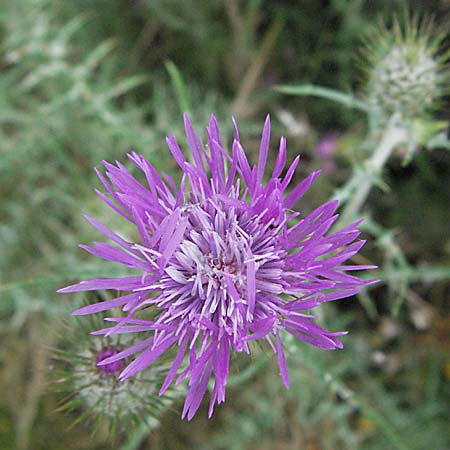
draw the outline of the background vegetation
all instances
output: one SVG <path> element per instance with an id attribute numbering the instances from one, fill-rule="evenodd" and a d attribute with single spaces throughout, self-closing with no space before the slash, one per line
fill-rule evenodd
<path id="1" fill-rule="evenodd" d="M 181 112 L 187 110 L 200 132 L 213 111 L 229 139 L 232 113 L 237 118 L 246 148 L 256 152 L 264 117 L 269 111 L 274 125 L 273 136 L 287 135 L 289 158 L 303 154 L 299 177 L 321 166 L 325 170 L 300 207 L 307 212 L 331 196 L 350 176 L 359 159 L 368 125 L 363 113 L 325 99 L 284 95 L 274 89 L 275 84 L 316 84 L 353 94 L 363 92 L 364 78 L 358 51 L 379 16 L 390 22 L 395 12 L 402 16 L 405 10 L 437 16 L 438 23 L 448 16 L 448 1 L 406 2 L 398 0 L 215 1 L 199 0 L 2 0 L 0 10 L 0 331 L 0 448 L 21 450 L 84 449 L 306 449 L 395 449 L 442 450 L 450 447 L 447 425 L 450 369 L 448 337 L 448 308 L 450 268 L 449 203 L 450 151 L 444 144 L 421 150 L 406 168 L 396 154 L 383 175 L 388 190 L 374 189 L 364 209 L 369 241 L 362 251 L 361 259 L 379 265 L 382 282 L 357 298 L 322 307 L 323 320 L 331 329 L 350 329 L 343 351 L 330 353 L 289 342 L 292 387 L 284 391 L 273 357 L 261 355 L 254 366 L 242 367 L 238 358 L 232 366 L 235 374 L 224 404 L 209 421 L 202 409 L 191 423 L 179 421 L 179 403 L 163 416 L 160 427 L 151 431 L 138 427 L 111 438 L 102 426 L 93 435 L 90 420 L 70 427 L 81 412 L 63 413 L 56 411 L 63 397 L 49 388 L 54 384 L 51 348 L 58 346 L 63 323 L 84 296 L 57 296 L 56 289 L 93 273 L 106 273 L 113 268 L 84 254 L 76 245 L 98 239 L 98 233 L 81 218 L 85 212 L 120 230 L 121 225 L 92 192 L 99 184 L 92 169 L 103 159 L 124 161 L 130 147 L 142 153 L 160 169 L 172 172 L 175 168 L 163 141 L 169 131 L 183 141 Z M 334 153 L 325 157 L 316 147 L 327 136 L 337 145 Z M 444 108 L 435 117 L 448 121 Z"/>

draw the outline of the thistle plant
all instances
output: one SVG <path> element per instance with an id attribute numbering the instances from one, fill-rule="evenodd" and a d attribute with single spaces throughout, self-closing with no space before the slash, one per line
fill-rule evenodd
<path id="1" fill-rule="evenodd" d="M 347 204 L 342 214 L 343 223 L 349 223 L 360 215 L 360 210 L 374 185 L 381 184 L 382 170 L 396 148 L 401 145 L 408 148 L 403 164 L 409 163 L 419 145 L 426 145 L 434 136 L 429 135 L 442 131 L 443 123 L 427 116 L 439 103 L 447 91 L 450 78 L 447 64 L 450 53 L 441 50 L 445 34 L 433 33 L 431 20 L 422 20 L 407 17 L 403 26 L 396 20 L 390 29 L 382 23 L 371 35 L 371 41 L 366 46 L 366 56 L 363 64 L 366 75 L 366 84 L 362 98 L 319 86 L 306 85 L 296 86 L 278 86 L 277 91 L 293 95 L 311 95 L 325 98 L 362 111 L 367 115 L 369 126 L 369 135 L 365 146 L 370 148 L 370 155 L 364 162 L 355 166 L 353 175 L 345 185 L 340 189 L 335 197 Z"/>
<path id="2" fill-rule="evenodd" d="M 447 87 L 449 76 L 446 64 L 449 55 L 445 52 L 438 54 L 444 37 L 433 34 L 430 21 L 407 18 L 403 28 L 396 20 L 391 30 L 381 24 L 376 34 L 378 38 L 367 47 L 369 65 L 366 92 L 367 109 L 369 113 L 369 121 L 376 126 L 374 132 L 381 137 L 370 158 L 365 162 L 363 170 L 357 171 L 349 183 L 354 190 L 343 213 L 344 220 L 350 221 L 357 216 L 373 185 L 380 182 L 381 172 L 392 153 L 400 145 L 404 145 L 408 148 L 404 161 L 404 165 L 410 162 L 420 142 L 416 142 L 415 129 L 420 128 L 423 119 L 439 102 Z M 433 130 L 442 125 L 432 120 L 427 126 Z"/>
<path id="3" fill-rule="evenodd" d="M 445 31 L 445 0 L 429 2 L 339 2 L 139 1 L 109 2 L 106 9 L 91 1 L 2 0 L 0 18 L 0 143 L 1 163 L 0 274 L 2 341 L 0 352 L 0 449 L 116 449 L 120 450 L 225 448 L 243 450 L 267 448 L 366 449 L 450 449 L 446 397 L 450 366 L 447 361 L 445 307 L 450 268 L 447 232 L 449 152 L 445 98 L 448 84 Z M 322 294 L 337 293 L 341 287 L 325 288 L 319 266 L 361 238 L 315 258 L 307 252 L 324 251 L 332 235 L 363 216 L 366 220 L 356 227 L 370 237 L 367 244 L 332 274 L 336 277 L 351 273 L 368 281 L 369 272 L 344 271 L 345 265 L 379 265 L 380 284 L 365 286 L 353 297 L 321 305 Z M 182 299 L 163 297 L 194 284 L 197 262 L 176 268 L 177 261 L 194 260 L 194 233 L 217 237 L 221 258 L 200 258 L 196 290 Z M 82 280 L 139 276 L 141 287 L 57 295 L 54 290 Z M 314 208 L 338 199 L 337 210 L 324 222 L 341 213 L 329 230 L 320 235 L 318 219 L 311 221 L 311 231 L 286 251 L 282 240 L 307 223 Z M 187 221 L 183 239 L 166 264 L 154 253 L 155 268 L 143 255 L 168 250 L 164 243 L 173 241 L 166 217 L 176 215 L 170 199 L 180 194 L 179 219 Z M 289 121 L 276 113 L 263 177 L 257 183 L 259 136 L 265 111 L 287 113 Z M 302 158 L 285 190 L 280 189 L 290 165 L 275 174 L 279 137 L 287 132 L 286 162 L 290 164 L 300 150 Z M 193 117 L 207 184 L 185 139 L 182 111 Z M 145 366 L 164 338 L 180 337 L 145 369 L 122 380 L 121 374 L 139 358 Z M 225 186 L 235 166 L 231 190 L 206 191 L 222 172 L 211 168 L 211 156 L 223 154 Z M 328 86 L 294 86 L 299 94 L 323 98 L 287 99 L 273 90 L 275 80 Z M 297 183 L 319 168 L 322 173 L 295 205 L 285 206 Z M 378 26 L 359 61 L 366 73 L 360 74 L 354 56 L 360 41 L 372 28 L 375 16 L 383 16 L 389 26 Z M 341 352 L 327 352 L 296 337 L 287 327 L 294 316 L 300 337 L 334 346 L 338 338 L 345 346 Z M 207 125 L 212 110 L 220 122 L 221 143 L 212 148 L 202 125 Z M 178 167 L 162 140 L 170 130 L 183 150 L 183 168 Z M 111 244 L 111 261 L 74 249 L 79 241 L 100 252 L 94 241 Z M 223 398 L 215 384 L 226 388 L 226 402 L 209 422 L 207 414 L 211 394 Z M 152 164 L 150 187 L 145 173 L 124 155 L 132 149 Z M 437 16 L 433 25 L 420 20 L 391 20 L 407 9 Z M 264 203 L 272 212 L 276 197 L 286 225 L 264 223 Z M 255 309 L 250 318 L 251 257 L 236 258 L 249 249 L 254 253 L 255 279 Z M 295 281 L 299 290 L 302 278 L 311 277 L 319 290 L 296 294 L 285 293 Z M 82 219 L 82 211 L 108 227 L 117 244 Z M 289 373 L 289 391 L 284 389 L 276 359 L 284 354 Z M 141 222 L 149 239 L 160 230 L 167 236 L 149 247 L 138 233 Z M 193 399 L 200 404 L 192 423 L 178 419 L 189 388 L 186 419 L 194 414 Z M 240 229 L 253 239 L 270 238 L 274 249 L 248 244 Z M 60 331 L 58 361 L 48 366 L 49 351 Z M 226 272 L 240 297 L 228 301 L 228 288 L 221 283 Z M 116 213 L 90 191 L 96 186 L 122 214 Z M 225 302 L 243 310 L 242 324 L 235 313 L 221 314 Z M 80 311 L 80 317 L 68 318 L 72 310 L 93 299 L 99 304 Z M 103 311 L 94 308 L 109 307 L 141 292 L 142 299 Z M 239 118 L 240 137 L 234 145 L 231 113 Z M 91 167 L 97 165 L 112 194 L 102 187 Z M 201 291 L 212 312 L 196 310 Z M 267 333 L 256 336 L 254 328 L 267 317 Z M 317 297 L 317 306 L 305 311 L 288 308 L 307 304 Z M 158 396 L 169 374 L 176 372 L 169 388 Z M 197 246 L 202 256 L 213 250 L 210 243 Z M 123 358 L 123 352 L 140 344 L 145 347 Z M 153 273 L 155 291 L 137 290 L 146 287 Z M 194 219 L 201 214 L 210 228 L 202 228 Z M 245 148 L 250 174 L 237 148 Z M 348 336 L 327 336 L 327 332 L 351 331 Z M 227 235 L 217 227 L 236 223 Z M 167 171 L 174 178 L 174 189 L 161 171 Z M 404 172 L 398 161 L 413 163 Z M 128 264 L 128 257 L 137 259 L 142 266 Z M 55 412 L 55 400 L 66 404 Z M 111 325 L 98 336 L 90 333 Z"/>
<path id="4" fill-rule="evenodd" d="M 95 279 L 64 288 L 58 292 L 71 292 L 107 289 L 129 292 L 124 295 L 79 309 L 73 314 L 84 315 L 122 307 L 126 315 L 107 319 L 114 325 L 93 333 L 108 336 L 120 333 L 139 333 L 143 340 L 98 362 L 99 367 L 117 363 L 133 354 L 142 352 L 119 373 L 119 380 L 127 380 L 153 364 L 155 360 L 172 347 L 176 347 L 176 357 L 159 392 L 163 394 L 174 380 L 187 353 L 187 366 L 178 377 L 177 382 L 189 377 L 189 389 L 181 416 L 191 420 L 198 409 L 213 374 L 215 380 L 209 408 L 210 417 L 215 403 L 224 402 L 231 352 L 250 352 L 250 341 L 266 340 L 277 355 L 280 374 L 285 386 L 290 386 L 282 339 L 283 332 L 287 332 L 302 341 L 324 349 L 343 348 L 340 339 L 346 332 L 329 332 L 315 323 L 309 311 L 322 303 L 352 296 L 374 281 L 363 281 L 347 272 L 374 268 L 369 265 L 344 265 L 363 245 L 365 241 L 357 240 L 359 220 L 332 234 L 326 234 L 336 220 L 337 201 L 325 203 L 308 215 L 302 216 L 292 209 L 320 173 L 314 172 L 288 192 L 288 187 L 299 161 L 298 155 L 282 177 L 286 161 L 286 140 L 281 138 L 276 164 L 266 184 L 264 178 L 270 143 L 270 121 L 268 116 L 263 128 L 258 163 L 251 167 L 241 143 L 236 123 L 231 154 L 223 145 L 216 119 L 212 115 L 207 130 L 207 146 L 197 136 L 186 114 L 185 130 L 193 162 L 186 160 L 174 138 L 169 135 L 166 144 L 183 173 L 179 188 L 167 174 L 162 178 L 142 155 L 131 153 L 128 158 L 145 175 L 146 185 L 142 184 L 119 162 L 114 165 L 104 162 L 109 182 L 101 172 L 96 171 L 109 196 L 99 191 L 100 197 L 117 213 L 136 226 L 140 241 L 129 242 L 94 219 L 87 216 L 88 221 L 115 244 L 99 243 L 81 247 L 96 256 L 123 264 L 137 270 L 137 275 L 123 278 Z M 142 314 L 150 306 L 153 312 L 152 318 Z"/>
<path id="5" fill-rule="evenodd" d="M 65 333 L 54 359 L 54 368 L 55 390 L 67 395 L 60 409 L 79 413 L 75 423 L 88 418 L 94 421 L 96 426 L 106 422 L 111 433 L 126 432 L 144 422 L 149 429 L 159 424 L 159 417 L 179 394 L 179 390 L 171 389 L 163 399 L 157 395 L 157 387 L 162 381 L 169 367 L 165 361 L 141 372 L 132 379 L 123 382 L 119 380 L 119 375 L 129 362 L 125 359 L 102 365 L 100 363 L 136 343 L 136 335 L 115 335 L 95 337 L 90 334 L 91 330 L 101 326 L 102 320 L 101 314 L 82 321 L 76 317 L 65 325 Z"/>

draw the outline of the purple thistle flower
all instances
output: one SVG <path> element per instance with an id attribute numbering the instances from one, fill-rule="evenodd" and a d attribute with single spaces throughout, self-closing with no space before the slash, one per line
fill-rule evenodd
<path id="1" fill-rule="evenodd" d="M 143 156 L 133 152 L 128 158 L 145 174 L 147 185 L 140 184 L 119 161 L 114 165 L 104 162 L 107 179 L 96 171 L 109 196 L 99 192 L 100 197 L 116 212 L 135 225 L 140 237 L 140 243 L 130 243 L 91 217 L 86 219 L 115 244 L 101 243 L 81 247 L 96 256 L 135 268 L 138 272 L 137 276 L 83 281 L 58 292 L 70 292 L 109 289 L 129 292 L 124 295 L 76 310 L 73 314 L 84 315 L 121 307 L 126 316 L 109 318 L 114 325 L 93 333 L 104 334 L 148 332 L 149 336 L 140 342 L 101 361 L 99 365 L 108 365 L 134 354 L 141 352 L 118 376 L 122 381 L 143 370 L 172 347 L 176 347 L 176 355 L 160 391 L 162 395 L 179 372 L 184 356 L 188 355 L 186 366 L 175 382 L 189 378 L 189 387 L 182 415 L 190 420 L 198 409 L 212 375 L 215 381 L 208 414 L 212 415 L 214 404 L 224 402 L 231 350 L 249 353 L 249 341 L 265 339 L 277 355 L 281 378 L 287 388 L 289 380 L 280 332 L 284 330 L 303 341 L 324 349 L 343 348 L 338 338 L 347 332 L 329 332 L 314 323 L 307 311 L 323 303 L 352 296 L 372 281 L 362 281 L 346 272 L 374 268 L 367 265 L 342 265 L 363 247 L 364 241 L 357 241 L 359 220 L 332 234 L 325 235 L 337 218 L 337 201 L 328 202 L 304 217 L 291 209 L 308 189 L 320 172 L 314 172 L 287 193 L 288 187 L 299 161 L 298 155 L 282 176 L 286 161 L 286 140 L 282 136 L 274 169 L 267 183 L 263 183 L 270 142 L 270 120 L 268 115 L 263 129 L 258 162 L 251 167 L 240 141 L 235 121 L 231 154 L 223 148 L 216 118 L 212 115 L 207 130 L 207 146 L 197 137 L 186 114 L 184 120 L 187 139 L 192 155 L 192 162 L 186 160 L 174 138 L 167 136 L 167 145 L 184 174 L 178 187 L 168 175 L 161 176 Z M 152 305 L 155 313 L 153 320 L 137 318 L 139 311 Z"/>

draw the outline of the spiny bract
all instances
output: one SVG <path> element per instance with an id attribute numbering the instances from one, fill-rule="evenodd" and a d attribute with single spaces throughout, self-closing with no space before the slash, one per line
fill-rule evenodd
<path id="1" fill-rule="evenodd" d="M 418 117 L 432 109 L 448 87 L 448 74 L 445 67 L 448 57 L 448 53 L 438 52 L 444 38 L 437 33 L 432 34 L 432 22 L 424 19 L 420 23 L 418 18 L 412 18 L 406 17 L 403 27 L 396 20 L 391 30 L 380 24 L 376 31 L 377 35 L 367 47 L 367 54 L 370 65 L 368 73 L 367 95 L 369 100 L 384 116 L 388 117 L 396 113 L 403 119 L 413 119 Z"/>

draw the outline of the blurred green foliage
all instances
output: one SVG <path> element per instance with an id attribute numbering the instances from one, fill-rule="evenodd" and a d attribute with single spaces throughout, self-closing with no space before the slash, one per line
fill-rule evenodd
<path id="1" fill-rule="evenodd" d="M 402 168 L 400 159 L 392 161 L 385 179 L 391 190 L 376 190 L 370 195 L 366 231 L 373 237 L 363 250 L 361 259 L 380 265 L 382 283 L 356 300 L 324 307 L 322 320 L 331 328 L 350 330 L 344 351 L 329 353 L 288 342 L 292 386 L 288 392 L 283 389 L 269 351 L 255 349 L 253 367 L 236 357 L 226 403 L 209 422 L 203 409 L 191 423 L 179 422 L 179 411 L 168 411 L 158 429 L 136 428 L 116 437 L 114 442 L 101 427 L 93 436 L 89 422 L 70 427 L 77 416 L 55 412 L 62 398 L 47 387 L 52 383 L 51 348 L 57 345 L 62 320 L 82 297 L 61 297 L 54 291 L 75 278 L 118 272 L 119 268 L 86 257 L 75 245 L 99 238 L 81 217 L 85 212 L 120 230 L 123 226 L 92 192 L 99 184 L 92 169 L 104 159 L 125 161 L 125 153 L 131 148 L 143 153 L 161 170 L 174 173 L 175 167 L 165 147 L 164 136 L 170 132 L 183 141 L 181 112 L 189 107 L 196 127 L 204 126 L 210 113 L 217 115 L 226 138 L 230 139 L 232 113 L 238 118 L 244 143 L 256 152 L 263 118 L 270 111 L 274 124 L 273 136 L 287 135 L 290 159 L 299 151 L 303 156 L 302 175 L 325 163 L 313 148 L 330 131 L 338 137 L 333 171 L 319 180 L 305 198 L 302 208 L 309 211 L 348 179 L 359 152 L 364 155 L 365 118 L 361 112 L 324 99 L 285 96 L 271 88 L 277 83 L 314 84 L 352 94 L 360 92 L 363 80 L 356 56 L 362 41 L 379 16 L 388 20 L 408 7 L 400 0 L 259 1 L 155 0 L 2 0 L 0 10 L 0 292 L 1 346 L 0 359 L 0 448 L 5 450 L 100 449 L 243 449 L 414 449 L 421 450 L 450 448 L 450 439 L 446 432 L 448 385 L 450 371 L 446 301 L 449 296 L 450 239 L 448 229 L 450 152 L 437 142 L 433 150 L 423 150 L 408 168 Z M 446 1 L 409 2 L 411 11 L 439 16 L 446 12 Z"/>

